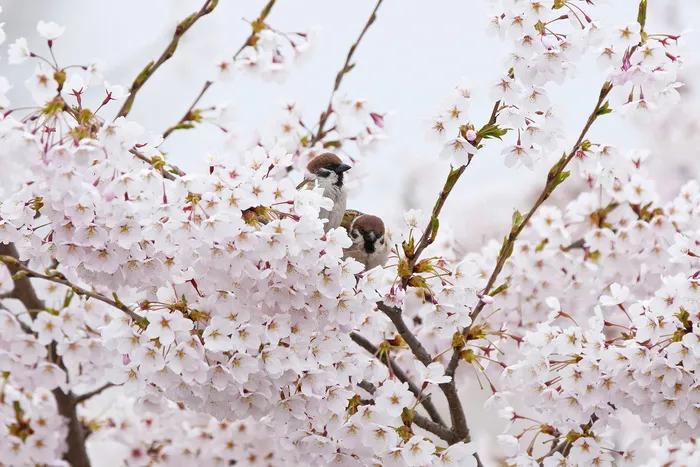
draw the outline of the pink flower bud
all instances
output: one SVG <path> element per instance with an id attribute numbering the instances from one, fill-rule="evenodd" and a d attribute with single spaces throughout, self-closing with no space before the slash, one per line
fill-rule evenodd
<path id="1" fill-rule="evenodd" d="M 486 304 L 493 304 L 494 302 L 494 298 L 488 295 L 478 295 L 479 299 Z"/>
<path id="2" fill-rule="evenodd" d="M 473 129 L 469 129 L 466 133 L 466 139 L 471 142 L 472 142 L 476 139 L 477 135 L 475 131 Z"/>

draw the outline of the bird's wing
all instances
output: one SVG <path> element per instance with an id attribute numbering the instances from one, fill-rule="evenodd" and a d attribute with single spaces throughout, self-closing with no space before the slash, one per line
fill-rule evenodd
<path id="1" fill-rule="evenodd" d="M 355 219 L 363 214 L 362 212 L 355 210 L 349 209 L 344 212 L 342 221 L 341 222 L 341 226 L 347 230 L 345 231 L 349 231 L 350 227 Z"/>

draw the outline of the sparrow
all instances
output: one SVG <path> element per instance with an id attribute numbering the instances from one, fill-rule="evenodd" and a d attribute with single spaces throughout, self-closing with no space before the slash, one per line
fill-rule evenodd
<path id="1" fill-rule="evenodd" d="M 390 246 L 385 237 L 385 227 L 383 221 L 379 217 L 353 210 L 348 210 L 344 213 L 342 225 L 347 231 L 353 245 L 343 253 L 345 258 L 351 257 L 363 264 L 367 270 L 372 269 L 378 266 L 384 266 L 387 262 L 390 250 Z"/>
<path id="2" fill-rule="evenodd" d="M 305 171 L 304 179 L 297 187 L 298 190 L 303 188 L 307 185 L 314 185 L 323 188 L 323 196 L 332 200 L 335 203 L 330 211 L 321 209 L 319 218 L 328 220 L 324 226 L 324 231 L 326 232 L 341 225 L 347 202 L 347 193 L 343 185 L 344 177 L 344 173 L 352 167 L 343 163 L 337 155 L 328 152 L 319 155 L 312 159 L 308 164 Z"/>

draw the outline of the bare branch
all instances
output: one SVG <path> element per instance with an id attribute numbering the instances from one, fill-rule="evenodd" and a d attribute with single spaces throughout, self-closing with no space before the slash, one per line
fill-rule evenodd
<path id="1" fill-rule="evenodd" d="M 389 368 L 399 381 L 408 383 L 409 389 L 414 395 L 418 399 L 422 398 L 420 389 L 415 384 L 396 363 L 392 357 L 386 358 L 378 358 L 378 360 Z M 431 396 L 427 396 L 421 403 L 432 420 L 442 426 L 446 427 L 445 423 L 434 404 L 432 403 Z M 376 356 L 380 352 L 378 348 L 365 338 L 357 333 L 353 332 L 350 335 L 353 341 L 373 355 Z"/>
<path id="2" fill-rule="evenodd" d="M 115 384 L 111 383 L 107 383 L 94 390 L 75 397 L 75 404 L 81 403 L 95 396 L 100 394 L 104 391 L 112 387 L 115 387 Z"/>
<path id="3" fill-rule="evenodd" d="M 384 0 L 378 0 L 378 1 L 373 11 L 355 43 L 351 46 L 343 66 L 337 74 L 336 77 L 333 90 L 326 110 L 321 114 L 318 125 L 318 129 L 311 141 L 310 146 L 313 146 L 325 136 L 324 128 L 332 111 L 332 105 L 333 97 L 339 88 L 345 74 L 346 74 L 353 68 L 354 64 L 350 64 L 352 58 L 363 37 L 376 19 L 376 14 L 383 1 Z"/>
<path id="4" fill-rule="evenodd" d="M 212 85 L 214 81 L 206 81 L 202 89 L 198 95 L 185 113 L 176 124 L 167 129 L 162 136 L 165 141 L 175 130 L 187 128 L 184 126 L 194 121 L 195 121 L 195 108 L 204 95 Z M 263 8 L 258 18 L 253 24 L 261 26 L 269 14 L 276 1 L 277 0 L 269 0 L 267 4 Z M 254 27 L 251 33 L 243 44 L 233 56 L 234 61 L 246 47 L 254 44 L 256 36 L 258 33 Z"/>
<path id="5" fill-rule="evenodd" d="M 170 42 L 159 58 L 155 62 L 151 61 L 139 74 L 134 81 L 129 89 L 129 93 L 116 118 L 128 115 L 138 92 L 159 67 L 173 56 L 177 48 L 180 39 L 191 27 L 194 23 L 202 17 L 212 12 L 218 3 L 218 0 L 205 0 L 203 6 L 196 12 L 190 15 L 178 24 Z"/>

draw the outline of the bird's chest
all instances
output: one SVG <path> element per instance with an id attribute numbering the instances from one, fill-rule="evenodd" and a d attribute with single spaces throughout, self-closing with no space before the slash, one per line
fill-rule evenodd
<path id="1" fill-rule="evenodd" d="M 343 193 L 342 188 L 335 185 L 332 185 L 324 187 L 324 197 L 331 199 L 334 203 L 341 199 Z"/>

